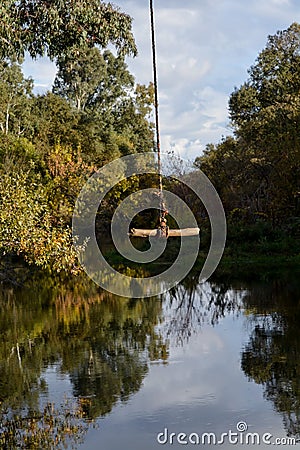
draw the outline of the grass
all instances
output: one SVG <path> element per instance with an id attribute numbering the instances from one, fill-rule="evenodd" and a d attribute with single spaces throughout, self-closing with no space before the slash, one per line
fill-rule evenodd
<path id="1" fill-rule="evenodd" d="M 250 224 L 228 223 L 228 230 L 226 246 L 220 263 L 215 273 L 218 277 L 252 278 L 253 279 L 274 277 L 283 272 L 300 272 L 300 236 L 296 229 L 286 229 L 273 228 L 270 224 L 260 221 Z M 162 256 L 155 261 L 142 266 L 149 272 L 155 274 L 172 265 L 176 258 L 180 247 L 180 238 L 169 238 L 166 249 Z M 194 267 L 193 271 L 201 271 L 210 246 L 210 229 L 203 226 L 201 230 L 200 252 Z M 116 252 L 112 247 L 105 256 L 111 265 L 125 264 L 132 267 L 141 265 L 126 260 Z M 133 243 L 139 250 L 144 251 L 149 248 L 149 241 L 145 239 L 134 239 Z M 186 238 L 185 245 L 190 246 L 191 252 L 195 243 L 192 238 Z"/>

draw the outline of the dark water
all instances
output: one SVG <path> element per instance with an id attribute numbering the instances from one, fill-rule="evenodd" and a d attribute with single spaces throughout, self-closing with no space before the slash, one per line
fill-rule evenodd
<path id="1" fill-rule="evenodd" d="M 266 448 L 276 444 L 290 448 L 300 445 L 300 286 L 297 276 L 287 275 L 262 282 L 211 282 L 199 286 L 196 274 L 163 297 L 140 300 L 118 298 L 103 292 L 87 280 L 78 280 L 74 283 L 62 283 L 49 279 L 32 279 L 24 288 L 2 288 L 0 319 L 0 448 L 63 448 L 63 441 L 68 448 L 118 450 L 116 449 L 147 450 L 165 447 L 178 449 L 183 447 Z"/>

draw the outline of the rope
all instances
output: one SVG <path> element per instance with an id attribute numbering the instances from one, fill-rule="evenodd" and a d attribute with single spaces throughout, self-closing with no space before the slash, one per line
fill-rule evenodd
<path id="1" fill-rule="evenodd" d="M 159 125 L 158 98 L 158 89 L 157 74 L 156 53 L 155 32 L 154 17 L 153 0 L 150 0 L 150 9 L 151 27 L 152 49 L 153 76 L 154 81 L 155 111 L 155 117 L 156 139 L 156 144 L 158 159 L 159 188 L 160 198 L 160 209 L 163 210 L 164 206 L 162 195 L 162 177 L 161 162 L 160 139 Z"/>
<path id="2" fill-rule="evenodd" d="M 150 0 L 150 10 L 151 30 L 152 52 L 153 77 L 154 87 L 154 99 L 155 119 L 156 139 L 157 159 L 159 182 L 159 186 L 160 208 L 161 212 L 159 221 L 166 220 L 165 217 L 167 214 L 166 206 L 163 200 L 163 196 L 162 189 L 163 191 L 162 180 L 161 162 L 160 147 L 159 119 L 158 108 L 158 92 L 157 73 L 156 56 L 155 33 L 154 17 L 153 0 Z"/>

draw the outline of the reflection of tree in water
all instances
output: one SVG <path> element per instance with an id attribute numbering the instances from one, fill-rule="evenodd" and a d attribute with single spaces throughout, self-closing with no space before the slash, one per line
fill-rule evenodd
<path id="1" fill-rule="evenodd" d="M 167 347 L 160 335 L 155 332 L 155 328 L 161 309 L 161 301 L 154 299 L 132 301 L 118 300 L 112 298 L 96 306 L 91 313 L 89 318 L 90 324 L 90 331 L 87 337 L 89 348 L 81 362 L 73 369 L 68 369 L 74 389 L 75 396 L 84 396 L 92 398 L 87 414 L 93 417 L 106 414 L 118 400 L 126 401 L 132 393 L 137 392 L 141 386 L 143 379 L 148 371 L 148 361 L 159 358 L 163 360 L 167 359 Z"/>
<path id="2" fill-rule="evenodd" d="M 298 281 L 292 283 L 276 281 L 267 285 L 260 285 L 251 289 L 244 300 L 249 316 L 249 322 L 254 328 L 242 354 L 242 368 L 248 378 L 263 386 L 265 398 L 272 401 L 277 411 L 283 415 L 283 422 L 288 434 L 300 437 L 300 330 L 299 326 L 300 320 L 300 294 Z"/>
<path id="3" fill-rule="evenodd" d="M 223 283 L 218 284 L 210 283 L 198 284 L 198 274 L 186 278 L 183 282 L 171 290 L 166 297 L 165 307 L 165 311 L 167 327 L 167 336 L 175 338 L 177 344 L 183 344 L 190 338 L 192 334 L 199 332 L 199 327 L 205 324 L 216 325 L 219 321 L 227 315 L 234 312 L 239 313 L 241 306 L 241 293 L 237 290 L 233 290 L 229 284 Z"/>
<path id="4" fill-rule="evenodd" d="M 168 355 L 167 346 L 163 339 L 155 330 L 161 315 L 161 303 L 158 299 L 132 300 L 114 297 L 101 291 L 93 284 L 84 280 L 76 280 L 76 285 L 64 283 L 59 286 L 52 280 L 39 280 L 39 290 L 37 280 L 25 290 L 4 290 L 1 295 L 0 328 L 0 416 L 5 419 L 5 410 L 13 412 L 24 411 L 29 414 L 41 414 L 40 395 L 47 396 L 47 382 L 43 378 L 43 371 L 50 365 L 54 365 L 58 371 L 69 375 L 78 407 L 83 417 L 94 418 L 108 413 L 118 401 L 126 401 L 132 394 L 140 389 L 143 379 L 147 373 L 149 359 L 160 359 L 165 361 Z"/>
<path id="5" fill-rule="evenodd" d="M 254 287 L 246 294 L 244 288 L 224 283 L 207 283 L 199 286 L 197 275 L 189 277 L 165 296 L 164 301 L 155 298 L 143 300 L 133 300 L 117 298 L 100 290 L 92 283 L 78 279 L 76 284 L 60 283 L 52 279 L 36 280 L 24 290 L 6 289 L 1 294 L 0 325 L 0 419 L 5 417 L 5 407 L 8 411 L 19 412 L 24 406 L 29 414 L 42 413 L 40 403 L 41 395 L 47 396 L 47 379 L 42 379 L 45 368 L 52 364 L 61 372 L 69 377 L 80 417 L 95 418 L 109 413 L 117 402 L 126 402 L 131 395 L 139 390 L 148 370 L 149 360 L 168 361 L 168 339 L 174 338 L 177 344 L 183 344 L 205 324 L 215 325 L 228 314 L 238 314 L 243 306 L 254 330 L 242 357 L 242 367 L 248 377 L 264 385 L 267 398 L 272 400 L 277 408 L 284 416 L 285 424 L 290 434 L 300 434 L 299 416 L 300 404 L 300 341 L 299 331 L 300 307 L 294 301 L 299 298 L 299 288 L 287 283 Z"/>

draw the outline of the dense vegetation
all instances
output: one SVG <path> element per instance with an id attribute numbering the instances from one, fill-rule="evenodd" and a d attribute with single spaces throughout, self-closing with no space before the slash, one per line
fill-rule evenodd
<path id="1" fill-rule="evenodd" d="M 72 247 L 70 226 L 75 200 L 86 179 L 98 168 L 116 158 L 133 152 L 153 150 L 153 131 L 149 116 L 153 102 L 153 86 L 137 85 L 125 62 L 125 54 L 136 54 L 135 45 L 130 29 L 132 20 L 117 9 L 95 1 L 83 2 L 79 0 L 75 2 L 12 2 L 6 1 L 0 9 L 0 49 L 2 53 L 0 66 L 0 255 L 21 255 L 27 262 L 56 271 L 65 270 L 77 272 L 75 252 Z M 51 91 L 39 96 L 33 93 L 33 80 L 24 78 L 21 63 L 25 50 L 33 57 L 48 55 L 55 62 L 58 71 Z M 118 51 L 116 55 L 104 48 L 109 43 L 113 43 Z M 6 40 L 11 45 L 2 45 Z M 70 22 L 63 20 L 67 16 Z M 66 29 L 61 28 L 63 22 Z"/>
<path id="2" fill-rule="evenodd" d="M 221 197 L 227 214 L 229 227 L 229 244 L 230 239 L 240 243 L 249 242 L 252 248 L 260 244 L 262 250 L 279 248 L 289 252 L 300 248 L 291 248 L 299 237 L 300 223 L 300 139 L 299 131 L 300 123 L 300 24 L 294 23 L 286 30 L 277 32 L 275 36 L 269 36 L 266 47 L 259 55 L 255 63 L 249 70 L 249 78 L 240 88 L 235 88 L 229 99 L 229 109 L 234 136 L 226 137 L 217 145 L 208 145 L 203 156 L 196 159 L 195 164 L 199 167 L 210 177 Z"/>

